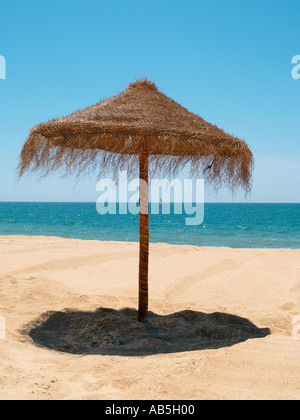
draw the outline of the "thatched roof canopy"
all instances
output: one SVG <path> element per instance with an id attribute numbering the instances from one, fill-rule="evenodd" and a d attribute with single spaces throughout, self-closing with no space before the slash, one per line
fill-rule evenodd
<path id="1" fill-rule="evenodd" d="M 238 186 L 249 187 L 253 160 L 253 155 L 245 142 L 228 134 L 189 111 L 159 91 L 154 83 L 147 80 L 142 80 L 131 84 L 124 92 L 63 118 L 59 118 L 38 125 L 31 130 L 30 135 L 23 148 L 19 168 L 21 176 L 27 171 L 40 171 L 45 175 L 63 167 L 67 173 L 80 173 L 90 169 L 95 169 L 100 173 L 121 169 L 126 169 L 133 173 L 137 171 L 139 158 L 142 149 L 146 143 L 152 173 L 157 171 L 167 174 L 173 174 L 190 163 L 192 174 L 204 173 L 205 177 L 217 184 L 225 182 L 234 187 Z"/>

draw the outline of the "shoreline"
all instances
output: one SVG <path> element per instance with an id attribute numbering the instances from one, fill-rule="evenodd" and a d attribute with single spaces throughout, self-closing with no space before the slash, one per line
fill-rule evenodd
<path id="1" fill-rule="evenodd" d="M 139 241 L 135 241 L 117 240 L 119 241 L 111 240 L 85 239 L 79 238 L 62 237 L 58 236 L 36 235 L 14 235 L 8 234 L 6 235 L 0 234 L 0 240 L 4 238 L 14 238 L 18 239 L 22 238 L 43 239 L 50 239 L 66 241 L 78 241 L 100 243 L 104 243 L 127 244 L 139 244 Z M 248 248 L 240 247 L 218 246 L 200 245 L 196 245 L 184 243 L 185 244 L 179 244 L 164 242 L 153 242 L 149 242 L 150 247 L 156 245 L 163 245 L 180 247 L 184 247 L 216 249 L 241 250 L 246 250 L 250 251 L 259 250 L 266 250 L 281 251 L 300 251 L 300 248 L 288 248 L 284 247 L 280 248 L 274 248 L 252 247 Z"/>

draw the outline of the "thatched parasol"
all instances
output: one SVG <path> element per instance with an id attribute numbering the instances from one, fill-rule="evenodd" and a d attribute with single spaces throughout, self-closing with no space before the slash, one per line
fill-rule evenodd
<path id="1" fill-rule="evenodd" d="M 35 171 L 45 175 L 63 168 L 66 174 L 79 174 L 91 170 L 97 170 L 99 175 L 116 169 L 125 170 L 132 174 L 139 173 L 142 181 L 140 192 L 140 243 L 139 288 L 139 321 L 146 317 L 148 309 L 148 274 L 149 240 L 148 191 L 143 185 L 148 185 L 149 173 L 174 174 L 189 164 L 191 175 L 204 174 L 206 179 L 219 186 L 225 183 L 233 188 L 242 187 L 249 191 L 253 164 L 253 155 L 245 142 L 228 134 L 189 111 L 159 91 L 155 84 L 145 79 L 133 83 L 122 93 L 63 118 L 58 118 L 46 123 L 40 124 L 33 128 L 22 150 L 19 168 L 20 177 L 27 171 Z"/>

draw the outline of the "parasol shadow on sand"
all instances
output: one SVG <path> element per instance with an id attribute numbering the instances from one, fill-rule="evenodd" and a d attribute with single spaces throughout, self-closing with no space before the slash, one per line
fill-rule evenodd
<path id="1" fill-rule="evenodd" d="M 251 178 L 254 158 L 251 151 L 245 142 L 225 132 L 216 126 L 207 122 L 199 116 L 190 112 L 158 90 L 155 84 L 144 79 L 131 84 L 124 92 L 68 116 L 37 125 L 31 131 L 22 151 L 19 166 L 19 177 L 28 172 L 38 172 L 42 177 L 61 170 L 67 175 L 79 175 L 93 171 L 100 175 L 116 173 L 120 170 L 125 170 L 132 175 L 138 174 L 141 181 L 140 194 L 140 251 L 139 274 L 139 306 L 138 317 L 141 322 L 147 315 L 148 309 L 149 224 L 148 205 L 148 180 L 150 175 L 174 176 L 189 165 L 191 176 L 202 176 L 210 183 L 218 187 L 224 184 L 234 189 L 242 187 L 248 192 L 251 186 Z"/>
<path id="2" fill-rule="evenodd" d="M 126 308 L 118 311 L 106 308 L 101 308 L 94 312 L 83 312 L 71 310 L 67 310 L 60 312 L 47 312 L 38 319 L 25 327 L 22 333 L 30 337 L 35 344 L 42 347 L 60 352 L 81 355 L 146 356 L 150 355 L 182 352 L 211 349 L 218 349 L 232 346 L 251 339 L 263 338 L 271 334 L 268 328 L 261 329 L 257 327 L 247 319 L 224 313 L 217 313 L 207 314 L 190 310 L 182 311 L 167 315 L 157 315 L 150 311 L 143 323 L 137 322 L 137 310 Z"/>

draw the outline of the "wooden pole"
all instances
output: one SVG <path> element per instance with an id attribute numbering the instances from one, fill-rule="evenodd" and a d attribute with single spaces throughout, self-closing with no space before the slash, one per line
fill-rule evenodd
<path id="1" fill-rule="evenodd" d="M 138 320 L 141 321 L 146 318 L 148 311 L 148 277 L 149 255 L 149 220 L 148 175 L 148 153 L 146 145 L 144 141 L 144 146 L 140 156 L 140 248 L 139 271 L 139 303 Z"/>

